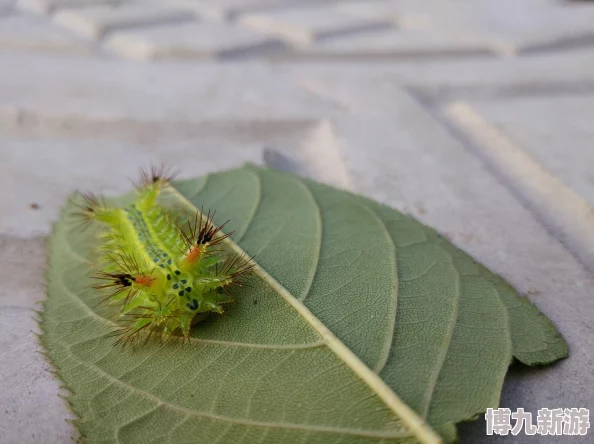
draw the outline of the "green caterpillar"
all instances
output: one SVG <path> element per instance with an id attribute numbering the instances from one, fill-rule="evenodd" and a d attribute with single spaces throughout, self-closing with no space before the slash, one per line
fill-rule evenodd
<path id="1" fill-rule="evenodd" d="M 217 226 L 212 223 L 210 215 L 197 214 L 193 224 L 188 222 L 186 231 L 175 223 L 167 211 L 156 203 L 161 190 L 171 181 L 162 171 L 152 168 L 149 172 L 143 171 L 137 187 L 137 195 L 134 202 L 124 208 L 115 208 L 105 204 L 103 200 L 91 195 L 83 195 L 84 201 L 78 214 L 85 222 L 96 221 L 101 222 L 105 228 L 99 236 L 102 269 L 93 276 L 103 282 L 93 287 L 99 290 L 112 290 L 105 299 L 120 305 L 122 325 L 120 341 L 125 342 L 139 337 L 141 333 L 155 334 L 163 338 L 179 335 L 188 340 L 191 327 L 211 313 L 223 313 L 222 304 L 233 301 L 226 290 L 233 285 L 245 285 L 245 279 L 254 266 L 246 255 L 228 254 L 222 259 L 220 252 L 224 250 L 222 242 L 232 233 L 222 234 L 224 224 Z"/>

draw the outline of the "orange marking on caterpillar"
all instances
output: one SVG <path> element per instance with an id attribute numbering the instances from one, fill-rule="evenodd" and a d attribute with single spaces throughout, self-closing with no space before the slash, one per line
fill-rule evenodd
<path id="1" fill-rule="evenodd" d="M 140 275 L 135 277 L 135 280 L 136 284 L 147 287 L 151 287 L 153 283 L 157 278 L 155 277 L 150 276 L 146 275 Z"/>
<path id="2" fill-rule="evenodd" d="M 190 248 L 185 257 L 185 261 L 189 264 L 193 264 L 199 260 L 200 260 L 205 251 L 208 246 L 207 244 L 203 247 L 196 245 L 195 245 L 191 247 Z"/>

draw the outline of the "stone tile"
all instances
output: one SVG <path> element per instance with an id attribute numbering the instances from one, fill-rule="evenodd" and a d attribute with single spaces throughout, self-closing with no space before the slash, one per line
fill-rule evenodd
<path id="1" fill-rule="evenodd" d="M 571 252 L 583 262 L 585 268 L 594 273 L 594 177 L 591 170 L 594 158 L 590 149 L 593 133 L 588 120 L 594 113 L 594 108 L 590 105 L 594 91 L 584 96 L 530 97 L 521 99 L 509 98 L 502 100 L 473 100 L 446 105 L 445 114 L 471 143 L 476 153 L 485 159 L 491 166 L 539 216 L 550 230 L 564 243 Z"/>
<path id="2" fill-rule="evenodd" d="M 391 76 L 399 78 L 403 84 L 415 89 L 422 89 L 423 93 L 430 92 L 431 101 L 445 97 L 456 99 L 460 95 L 471 98 L 473 94 L 492 95 L 502 94 L 513 95 L 518 88 L 557 94 L 560 88 L 574 91 L 578 94 L 592 83 L 594 78 L 594 48 L 554 53 L 543 53 L 529 57 L 517 57 L 502 59 L 497 57 L 465 58 L 452 60 L 444 59 L 424 59 L 421 64 L 415 58 L 398 60 L 398 63 L 387 63 L 381 60 L 377 61 L 370 59 L 362 63 L 342 63 L 338 65 L 333 61 L 320 59 L 314 64 L 308 64 L 306 70 L 323 78 L 334 78 L 339 67 L 341 75 L 359 76 L 366 81 L 382 83 Z M 301 64 L 284 63 L 283 72 L 302 72 L 304 69 Z"/>
<path id="3" fill-rule="evenodd" d="M 481 39 L 491 39 L 491 45 L 504 53 L 511 54 L 533 46 L 550 45 L 558 40 L 563 40 L 567 35 L 572 36 L 587 34 L 593 35 L 592 26 L 594 19 L 594 6 L 585 2 L 559 2 L 544 0 L 527 0 L 520 2 L 513 0 L 484 0 L 473 2 L 446 2 L 439 0 L 428 0 L 422 3 L 414 0 L 394 0 L 373 2 L 349 2 L 337 6 L 342 11 L 355 17 L 374 18 L 388 17 L 404 29 L 430 31 L 447 35 L 453 32 L 463 32 Z"/>
<path id="4" fill-rule="evenodd" d="M 304 48 L 296 57 L 314 57 L 318 59 L 331 58 L 379 58 L 435 57 L 439 58 L 459 55 L 485 55 L 495 52 L 488 39 L 481 39 L 471 35 L 453 34 L 446 35 L 429 31 L 415 31 L 391 29 L 379 31 L 357 33 L 350 35 L 333 37 Z"/>
<path id="5" fill-rule="evenodd" d="M 309 177 L 321 182 L 353 192 L 353 186 L 347 166 L 344 162 L 340 139 L 335 131 L 334 125 L 328 120 L 321 120 L 308 126 L 301 137 L 293 139 L 296 143 L 292 144 L 267 143 L 266 147 L 263 151 L 263 160 L 266 165 L 277 170 L 299 175 L 303 177 Z"/>
<path id="6" fill-rule="evenodd" d="M 302 5 L 304 2 L 312 0 L 173 0 L 172 4 L 183 6 L 188 8 L 196 12 L 201 17 L 220 21 L 233 18 L 242 13 L 249 11 L 269 10 L 284 7 L 282 6 L 293 4 L 297 2 Z"/>
<path id="7" fill-rule="evenodd" d="M 336 9 L 343 13 L 356 17 L 368 19 L 386 19 L 398 23 L 399 13 L 402 10 L 396 2 L 392 1 L 367 1 L 357 0 L 359 1 L 340 2 L 336 4 Z"/>
<path id="8" fill-rule="evenodd" d="M 201 17 L 216 21 L 233 20 L 242 15 L 248 13 L 306 8 L 310 6 L 329 5 L 336 3 L 336 0 L 171 0 L 173 4 L 184 6 L 195 11 Z"/>
<path id="9" fill-rule="evenodd" d="M 533 55 L 536 53 L 544 53 L 548 52 L 555 53 L 566 50 L 576 51 L 582 48 L 594 48 L 594 31 L 588 26 L 583 27 L 577 27 L 569 29 L 558 29 L 546 36 L 539 35 L 535 36 L 530 36 L 521 40 L 517 45 L 517 52 L 521 54 L 526 54 Z"/>
<path id="10" fill-rule="evenodd" d="M 176 25 L 162 25 L 139 29 L 116 32 L 110 35 L 106 41 L 106 47 L 114 53 L 131 59 L 200 58 L 232 57 L 236 56 L 260 54 L 283 49 L 284 45 L 262 35 L 224 23 L 185 23 Z"/>
<path id="11" fill-rule="evenodd" d="M 108 33 L 117 30 L 135 27 L 194 20 L 193 16 L 189 11 L 152 3 L 130 3 L 119 6 L 109 6 L 93 7 L 82 9 L 75 9 L 61 10 L 54 15 L 54 22 L 59 25 L 72 31 L 90 38 L 99 38 Z"/>
<path id="12" fill-rule="evenodd" d="M 69 195 L 76 190 L 101 192 L 107 195 L 119 194 L 130 190 L 130 179 L 138 177 L 140 167 L 163 160 L 180 172 L 180 177 L 189 177 L 238 166 L 246 162 L 261 164 L 264 147 L 271 144 L 280 151 L 295 152 L 314 144 L 327 144 L 328 137 L 318 134 L 316 122 L 293 121 L 289 120 L 270 122 L 244 119 L 211 122 L 199 121 L 189 122 L 88 120 L 71 118 L 65 121 L 47 119 L 36 123 L 23 121 L 17 126 L 1 126 L 0 151 L 3 161 L 1 166 L 0 185 L 7 191 L 0 201 L 0 211 L 5 215 L 0 222 L 0 234 L 24 237 L 49 233 L 52 221 L 58 218 L 60 209 Z M 7 172 L 19 170 L 21 174 L 8 176 Z M 30 203 L 38 203 L 39 209 L 31 210 Z"/>
<path id="13" fill-rule="evenodd" d="M 74 419 L 65 402 L 58 396 L 65 395 L 65 391 L 60 389 L 58 378 L 50 373 L 53 369 L 42 353 L 42 348 L 38 343 L 34 332 L 39 332 L 34 311 L 41 308 L 39 304 L 45 297 L 44 272 L 46 255 L 44 238 L 40 236 L 27 239 L 15 238 L 0 234 L 0 277 L 3 283 L 0 293 L 0 348 L 2 355 L 0 362 L 0 393 L 2 393 L 2 415 L 0 422 L 3 443 L 35 444 L 41 442 L 54 444 L 70 442 L 81 437 L 72 424 L 67 423 L 66 419 Z M 34 218 L 35 211 L 29 209 L 29 217 Z"/>
<path id="14" fill-rule="evenodd" d="M 368 30 L 389 28 L 391 23 L 383 19 L 369 19 L 353 17 L 327 7 L 293 9 L 292 10 L 247 14 L 240 16 L 237 23 L 260 32 L 281 37 L 292 43 L 300 45 L 306 45 L 325 38 Z"/>
<path id="15" fill-rule="evenodd" d="M 202 131 L 202 135 L 197 133 L 177 135 L 174 130 L 186 131 L 187 127 L 173 125 L 169 127 L 153 122 L 133 126 L 127 131 L 121 131 L 117 123 L 71 122 L 70 127 L 79 133 L 75 142 L 62 131 L 52 128 L 25 131 L 0 138 L 2 146 L 2 170 L 5 175 L 0 181 L 10 195 L 6 195 L 0 203 L 0 207 L 5 215 L 0 225 L 0 232 L 21 237 L 33 234 L 48 234 L 51 227 L 51 222 L 59 217 L 59 211 L 70 194 L 76 190 L 85 191 L 96 190 L 111 196 L 130 190 L 130 179 L 137 177 L 139 168 L 157 161 L 166 161 L 188 175 L 196 167 L 203 171 L 230 168 L 238 162 L 257 161 L 259 157 L 259 144 L 234 141 L 232 136 L 227 138 L 214 134 L 212 129 L 197 125 Z M 20 169 L 29 173 L 7 177 L 5 172 L 9 170 Z M 37 202 L 42 210 L 35 212 L 28 207 L 30 202 Z M 216 162 L 217 154 L 224 146 L 226 154 Z M 229 125 L 222 128 L 233 134 L 233 125 Z M 202 155 L 193 155 L 198 146 Z M 37 161 L 31 162 L 33 156 Z"/>
<path id="16" fill-rule="evenodd" d="M 244 161 L 261 162 L 264 147 L 298 146 L 294 139 L 321 116 L 332 116 L 337 113 L 335 107 L 317 99 L 285 78 L 271 75 L 270 70 L 260 66 L 238 69 L 184 63 L 155 65 L 111 59 L 106 60 L 41 57 L 20 57 L 0 53 L 0 64 L 3 68 L 0 90 L 0 188 L 6 190 L 0 202 L 0 233 L 22 236 L 47 234 L 67 195 L 76 189 L 101 191 L 107 194 L 116 194 L 130 189 L 130 178 L 136 177 L 139 166 L 162 161 L 178 167 L 189 176 L 241 165 Z M 43 211 L 31 213 L 29 202 L 38 202 Z M 13 174 L 18 169 L 28 174 Z"/>
<path id="17" fill-rule="evenodd" d="M 45 54 L 34 55 L 0 53 L 0 65 L 2 69 L 2 81 L 0 85 L 0 121 L 10 127 L 28 119 L 28 111 L 33 112 L 33 117 L 62 120 L 74 117 L 91 120 L 121 121 L 123 125 L 137 121 L 189 121 L 238 119 L 247 116 L 254 120 L 286 120 L 309 121 L 331 116 L 341 111 L 332 104 L 321 100 L 281 76 L 271 75 L 270 70 L 265 64 L 246 64 L 246 68 L 222 69 L 217 65 L 205 64 L 174 63 L 144 64 L 118 59 L 55 58 Z"/>
<path id="18" fill-rule="evenodd" d="M 34 19 L 36 18 L 17 15 L 11 15 L 4 17 L 0 17 L 0 50 L 21 51 L 50 51 L 85 54 L 90 54 L 90 50 L 83 42 L 78 40 L 45 22 Z"/>
<path id="19" fill-rule="evenodd" d="M 487 100 L 471 99 L 467 103 L 487 121 L 510 139 L 513 143 L 539 162 L 553 175 L 561 179 L 594 207 L 594 150 L 591 145 L 594 138 L 594 84 L 593 88 L 578 95 L 549 96 L 544 91 L 539 95 L 520 96 Z"/>
<path id="20" fill-rule="evenodd" d="M 406 29 L 420 29 L 449 30 L 459 28 L 480 27 L 474 23 L 484 15 L 480 13 L 485 9 L 485 1 L 471 2 L 465 2 L 430 0 L 420 3 L 413 0 L 382 0 L 368 2 L 362 1 L 346 2 L 338 4 L 337 9 L 354 17 L 359 17 L 371 19 L 385 18 L 397 23 L 399 27 Z"/>
<path id="21" fill-rule="evenodd" d="M 14 4 L 14 0 L 0 0 L 0 16 L 10 12 L 13 8 Z"/>
<path id="22" fill-rule="evenodd" d="M 558 29 L 569 29 L 573 26 L 585 26 L 590 23 L 594 12 L 594 7 L 586 2 L 565 3 L 546 0 L 526 0 L 522 2 L 511 0 L 481 0 L 473 2 L 430 0 L 420 3 L 414 0 L 389 0 L 385 1 L 364 2 L 362 1 L 341 3 L 337 9 L 355 16 L 370 18 L 390 17 L 402 27 L 409 29 L 432 29 L 441 30 L 464 29 L 468 31 L 482 31 L 494 34 L 516 36 L 529 33 L 540 33 L 546 37 L 546 32 Z"/>
<path id="23" fill-rule="evenodd" d="M 78 8 L 82 8 L 91 6 L 112 5 L 123 3 L 124 0 L 16 0 L 15 7 L 21 10 L 38 14 L 51 14 L 60 9 Z"/>

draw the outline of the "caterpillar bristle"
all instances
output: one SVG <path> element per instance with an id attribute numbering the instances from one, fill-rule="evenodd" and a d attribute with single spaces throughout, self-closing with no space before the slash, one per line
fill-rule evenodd
<path id="1" fill-rule="evenodd" d="M 90 224 L 90 223 L 96 219 L 98 211 L 107 207 L 104 197 L 91 192 L 83 193 L 79 192 L 78 194 L 83 202 L 72 201 L 77 208 L 78 209 L 70 214 L 75 217 L 81 228 L 87 228 Z"/>
<path id="2" fill-rule="evenodd" d="M 246 251 L 244 253 L 227 256 L 221 270 L 216 270 L 217 276 L 223 276 L 230 280 L 230 285 L 244 286 L 246 283 L 245 277 L 252 272 L 255 266 L 253 260 L 255 256 L 249 257 Z"/>
<path id="3" fill-rule="evenodd" d="M 177 176 L 178 172 L 173 170 L 172 168 L 164 163 L 159 164 L 161 165 L 152 165 L 148 168 L 141 168 L 139 178 L 135 183 L 136 188 L 140 190 L 149 187 L 156 187 L 160 188 L 172 181 Z"/>
<path id="4" fill-rule="evenodd" d="M 106 262 L 110 263 L 118 270 L 122 273 L 126 273 L 133 276 L 146 275 L 150 275 L 152 272 L 154 267 L 149 267 L 145 260 L 142 267 L 140 264 L 136 256 L 122 252 L 113 253 L 107 252 L 104 258 Z"/>
<path id="5" fill-rule="evenodd" d="M 205 217 L 204 215 L 204 211 L 202 208 L 200 212 L 196 213 L 193 223 L 189 221 L 187 223 L 187 234 L 180 225 L 177 225 L 181 236 L 183 238 L 187 248 L 190 248 L 195 245 L 201 245 L 208 244 L 209 247 L 215 246 L 219 244 L 225 239 L 231 236 L 233 232 L 226 233 L 222 235 L 217 236 L 223 229 L 230 220 L 229 220 L 218 226 L 214 224 L 213 219 L 216 214 L 215 210 L 211 216 L 210 209 Z"/>

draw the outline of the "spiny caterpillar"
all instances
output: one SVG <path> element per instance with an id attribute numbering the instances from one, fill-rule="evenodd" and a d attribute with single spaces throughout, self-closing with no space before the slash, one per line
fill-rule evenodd
<path id="1" fill-rule="evenodd" d="M 137 194 L 134 202 L 122 208 L 115 208 L 106 204 L 104 200 L 90 194 L 83 196 L 84 201 L 78 214 L 84 222 L 99 221 L 106 228 L 99 235 L 102 270 L 92 276 L 102 281 L 93 287 L 99 290 L 112 290 L 103 301 L 112 301 L 120 305 L 120 317 L 124 325 L 118 342 L 124 342 L 137 338 L 140 332 L 147 333 L 147 341 L 153 333 L 162 338 L 168 338 L 175 335 L 188 339 L 191 327 L 208 316 L 210 312 L 223 313 L 222 304 L 233 301 L 226 290 L 233 285 L 245 285 L 245 278 L 254 266 L 247 254 L 228 254 L 223 259 L 220 253 L 224 251 L 222 241 L 233 233 L 222 234 L 221 230 L 228 221 L 219 226 L 213 224 L 210 214 L 197 213 L 193 224 L 188 222 L 186 230 L 173 221 L 168 212 L 156 202 L 161 190 L 171 181 L 163 169 L 153 168 L 149 171 L 142 171 L 141 178 L 137 185 Z"/>

